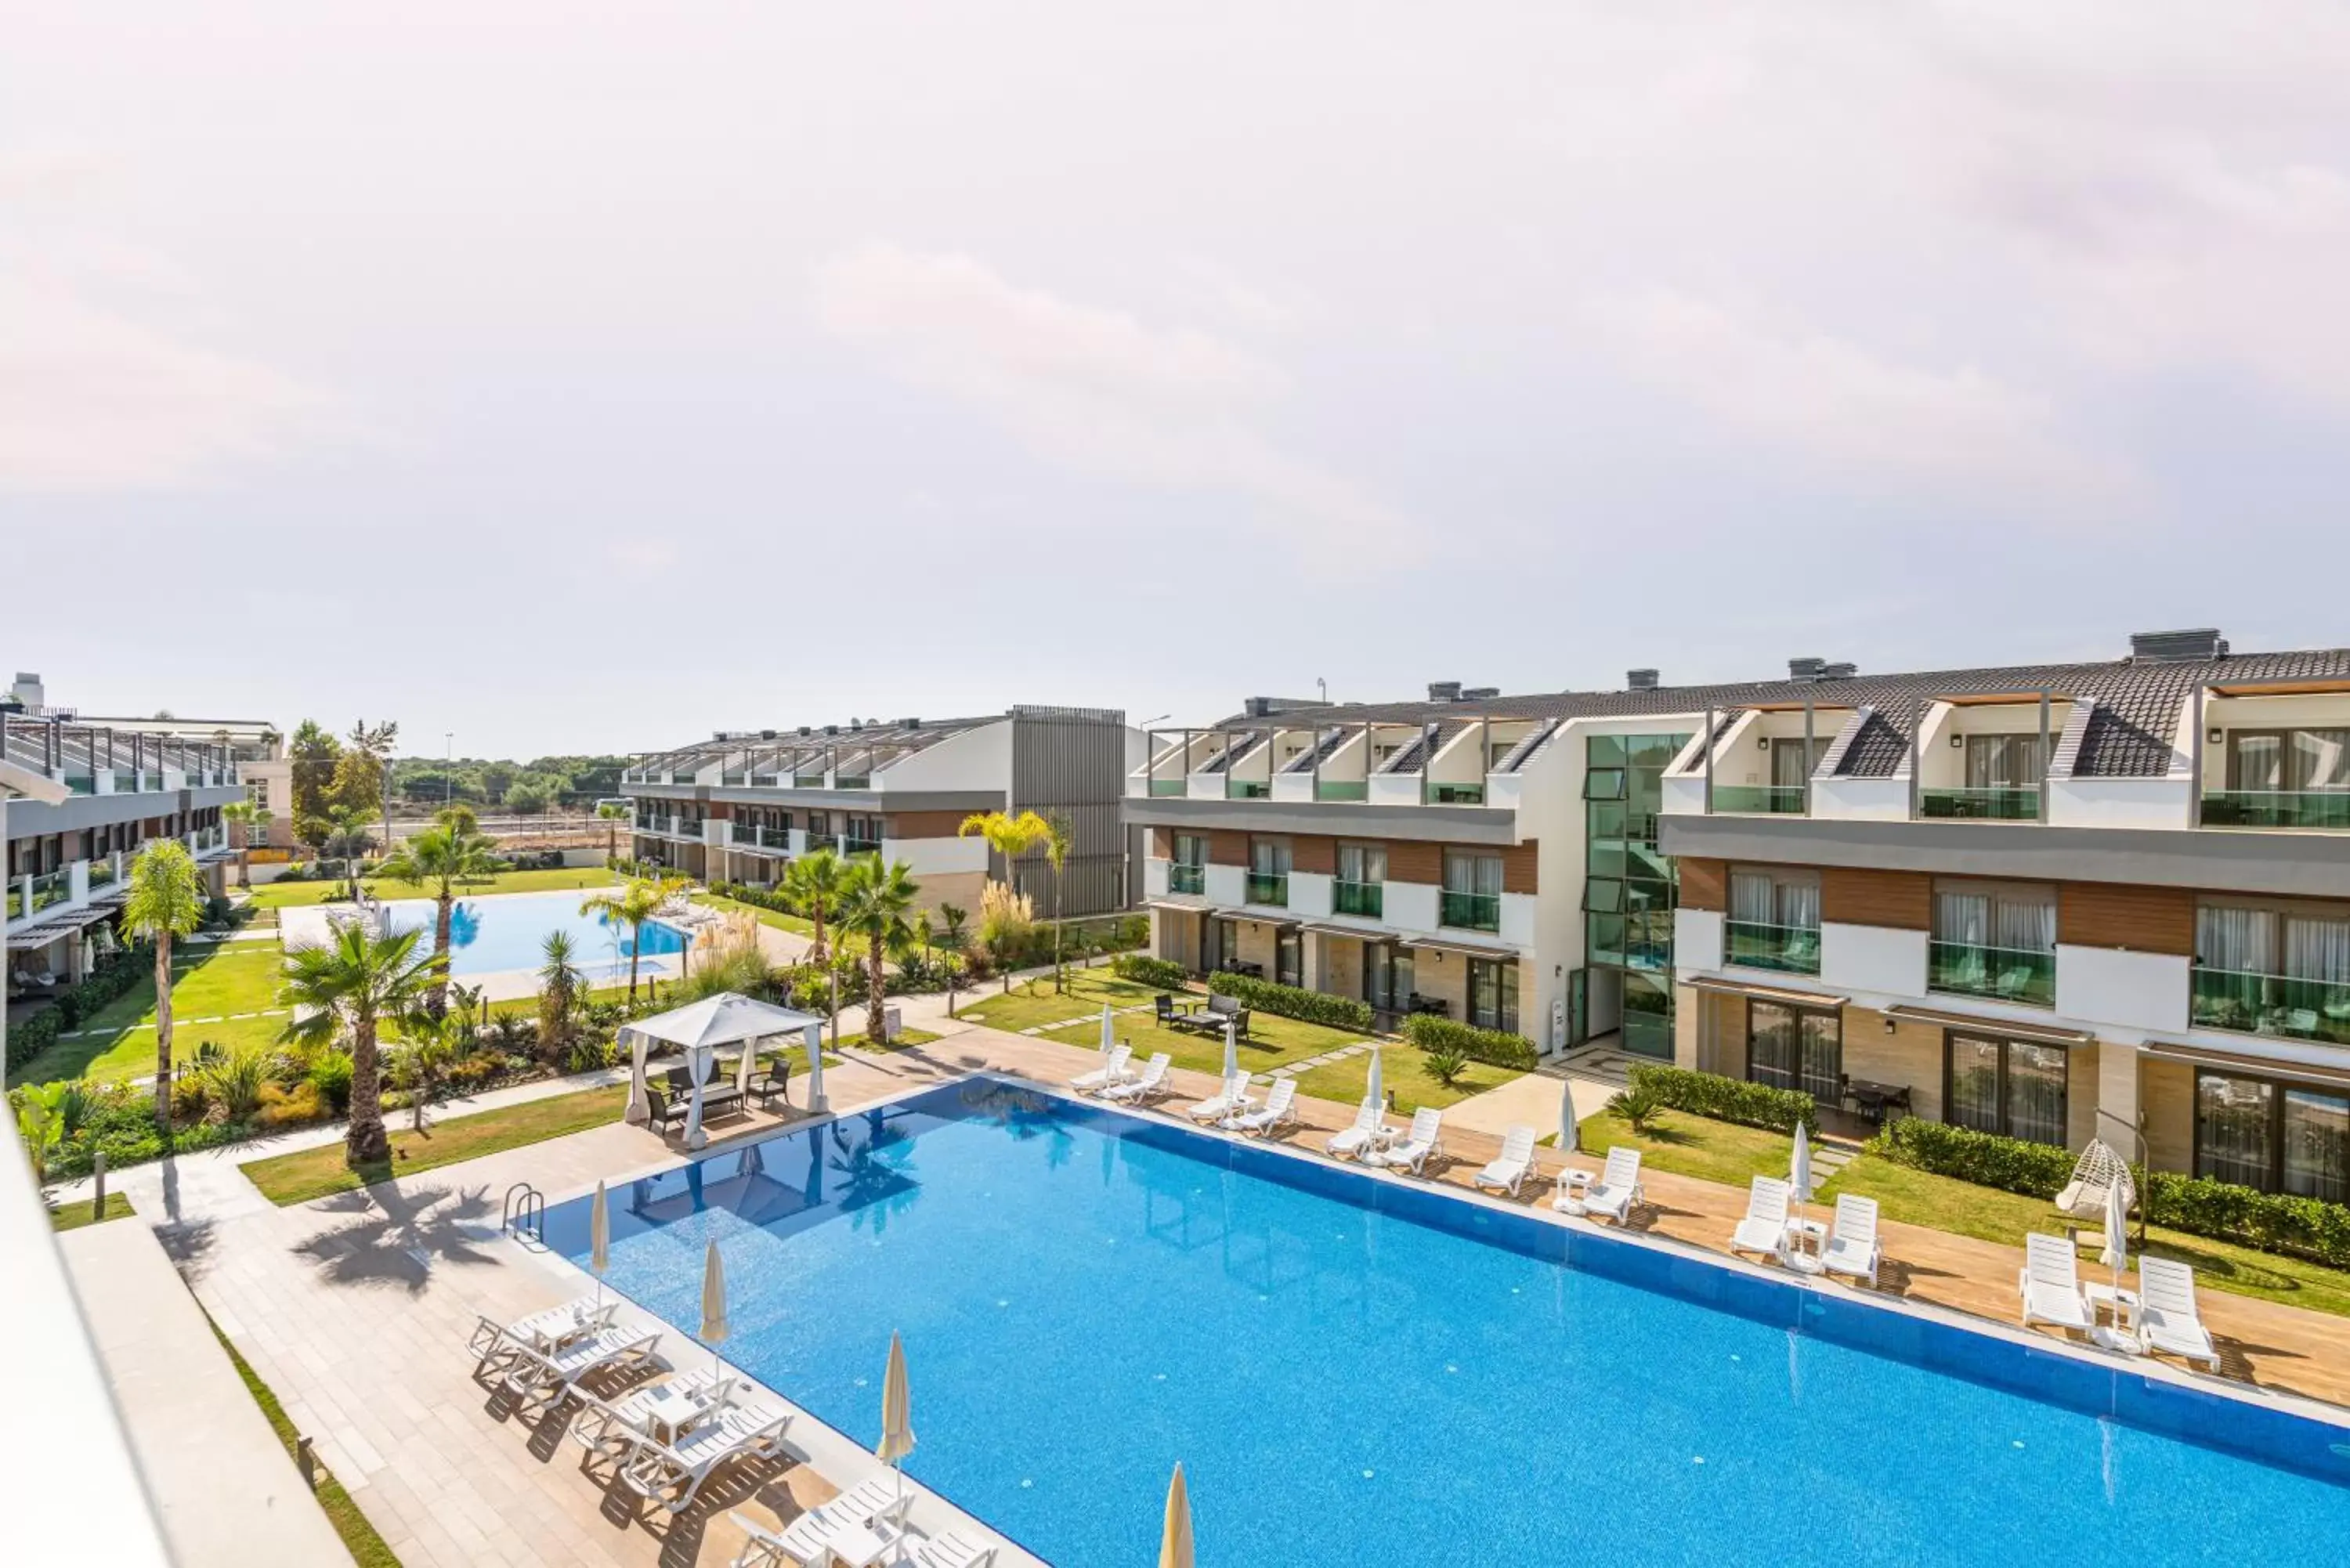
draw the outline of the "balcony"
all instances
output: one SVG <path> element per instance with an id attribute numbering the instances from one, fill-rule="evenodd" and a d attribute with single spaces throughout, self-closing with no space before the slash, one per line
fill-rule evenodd
<path id="1" fill-rule="evenodd" d="M 2350 983 L 2196 967 L 2191 977 L 2190 1022 L 2199 1028 L 2350 1045 Z"/>
<path id="2" fill-rule="evenodd" d="M 2052 950 L 2011 949 L 1936 940 L 1929 943 L 1928 986 L 1929 991 L 1996 999 L 2032 1006 L 2054 1006 L 2055 956 Z"/>
<path id="3" fill-rule="evenodd" d="M 1336 880 L 1332 883 L 1333 909 L 1335 914 L 1373 919 L 1383 919 L 1383 883 Z"/>
<path id="4" fill-rule="evenodd" d="M 814 774 L 795 773 L 792 776 L 792 785 L 795 788 L 827 788 L 827 774 L 820 771 Z"/>
<path id="5" fill-rule="evenodd" d="M 65 901 L 70 895 L 70 877 L 68 869 L 60 869 L 31 878 L 30 912 L 36 913 Z"/>
<path id="6" fill-rule="evenodd" d="M 1248 780 L 1227 776 L 1225 793 L 1227 799 L 1263 799 L 1270 797 L 1271 786 L 1269 780 Z"/>
<path id="7" fill-rule="evenodd" d="M 1725 962 L 1730 965 L 1777 972 L 1816 975 L 1820 969 L 1820 932 L 1816 927 L 1801 927 L 1765 922 L 1731 919 L 1725 922 Z"/>
<path id="8" fill-rule="evenodd" d="M 1919 798 L 1919 817 L 1929 819 L 2014 821 L 2037 820 L 2040 809 L 2040 790 L 2035 786 L 2000 786 L 1923 790 Z"/>
<path id="9" fill-rule="evenodd" d="M 1287 871 L 1263 872 L 1251 870 L 1246 877 L 1245 898 L 1247 903 L 1286 908 L 1289 878 Z"/>
<path id="10" fill-rule="evenodd" d="M 112 884 L 116 879 L 116 868 L 114 860 L 109 857 L 94 859 L 88 863 L 87 887 L 93 893 L 101 888 Z"/>
<path id="11" fill-rule="evenodd" d="M 1500 895 L 1443 890 L 1440 901 L 1440 925 L 1448 928 L 1491 932 L 1498 932 L 1500 922 Z"/>
<path id="12" fill-rule="evenodd" d="M 1318 801 L 1345 802 L 1366 802 L 1368 797 L 1368 780 L 1317 780 L 1315 785 L 1315 799 Z"/>
<path id="13" fill-rule="evenodd" d="M 2350 790 L 2322 789 L 2289 791 L 2230 791 L 2207 793 L 2202 801 L 2200 821 L 2206 826 L 2350 830 Z"/>
<path id="14" fill-rule="evenodd" d="M 1180 797 L 1188 793 L 1188 781 L 1180 776 L 1173 778 L 1151 777 L 1149 782 L 1149 794 L 1153 797 Z"/>
<path id="15" fill-rule="evenodd" d="M 1436 782 L 1428 784 L 1425 798 L 1428 805 L 1483 805 L 1487 794 L 1483 784 L 1451 783 Z"/>
<path id="16" fill-rule="evenodd" d="M 1205 866 L 1174 861 L 1169 867 L 1169 888 L 1170 894 L 1186 895 L 1204 895 Z"/>
<path id="17" fill-rule="evenodd" d="M 5 920 L 12 922 L 26 912 L 22 892 L 18 880 L 11 879 L 6 884 L 5 889 Z"/>
<path id="18" fill-rule="evenodd" d="M 787 830 L 737 822 L 732 827 L 732 841 L 735 846 L 781 851 L 788 849 L 789 836 Z"/>
<path id="19" fill-rule="evenodd" d="M 872 786 L 869 774 L 837 775 L 832 787 L 841 790 L 869 790 Z"/>
<path id="20" fill-rule="evenodd" d="M 879 855 L 881 850 L 881 841 L 878 839 L 856 836 L 844 834 L 837 838 L 839 853 L 845 857 L 852 857 L 863 855 Z"/>
<path id="21" fill-rule="evenodd" d="M 1713 809 L 1717 814 L 1747 815 L 1804 815 L 1806 807 L 1803 785 L 1717 785 L 1712 793 Z"/>

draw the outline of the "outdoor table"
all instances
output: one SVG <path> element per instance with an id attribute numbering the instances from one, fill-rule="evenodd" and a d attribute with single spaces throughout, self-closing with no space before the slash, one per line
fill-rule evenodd
<path id="1" fill-rule="evenodd" d="M 896 1542 L 895 1533 L 885 1535 L 870 1524 L 849 1524 L 826 1535 L 825 1544 L 835 1562 L 846 1568 L 869 1568 L 884 1560 Z"/>
<path id="2" fill-rule="evenodd" d="M 656 1437 L 666 1434 L 662 1440 L 673 1443 L 683 1429 L 702 1418 L 707 1408 L 703 1401 L 683 1389 L 666 1389 L 646 1401 L 646 1420 Z"/>
<path id="3" fill-rule="evenodd" d="M 1822 1255 L 1828 1232 L 1825 1223 L 1807 1219 L 1791 1219 L 1785 1227 L 1786 1249 L 1782 1261 L 1789 1268 L 1800 1273 L 1814 1274 L 1821 1272 L 1825 1266 Z"/>
<path id="4" fill-rule="evenodd" d="M 1909 1105 L 1910 1094 L 1908 1086 L 1890 1085 L 1861 1080 L 1849 1080 L 1846 1085 L 1846 1092 L 1865 1116 L 1872 1120 L 1880 1120 L 1887 1110 L 1898 1106 L 1906 1110 Z"/>
<path id="5" fill-rule="evenodd" d="M 2137 1295 L 2129 1289 L 2101 1282 L 2090 1282 L 2084 1287 L 2084 1293 L 2091 1307 L 2093 1316 L 2101 1313 L 2111 1317 L 2116 1329 L 2126 1330 L 2134 1328 L 2139 1303 Z"/>

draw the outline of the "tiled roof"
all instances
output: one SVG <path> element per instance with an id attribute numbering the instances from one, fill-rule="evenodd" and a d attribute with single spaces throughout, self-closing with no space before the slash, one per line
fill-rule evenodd
<path id="1" fill-rule="evenodd" d="M 1498 719 L 1561 719 L 1687 714 L 1707 709 L 1813 701 L 1824 706 L 1872 707 L 1874 712 L 1844 753 L 1842 772 L 1853 776 L 1889 776 L 1907 758 L 1914 720 L 1932 701 L 1948 696 L 2012 693 L 2022 700 L 2045 690 L 2056 700 L 2089 699 L 2096 704 L 2079 747 L 2075 776 L 2157 776 L 2168 771 L 2181 707 L 2199 683 L 2350 679 L 2350 648 L 2282 652 L 2231 654 L 2211 659 L 1983 668 L 1803 681 L 1789 680 L 1689 687 L 1532 694 L 1463 701 L 1414 701 L 1284 707 L 1270 722 L 1284 726 L 1440 722 L 1453 727 L 1487 714 Z M 1237 715 L 1227 725 L 1264 724 L 1265 718 Z"/>

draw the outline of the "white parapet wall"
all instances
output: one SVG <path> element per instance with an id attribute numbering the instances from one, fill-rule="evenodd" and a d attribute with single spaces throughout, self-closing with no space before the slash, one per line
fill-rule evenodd
<path id="1" fill-rule="evenodd" d="M 1389 880 L 1383 883 L 1382 906 L 1384 923 L 1401 931 L 1433 934 L 1440 929 L 1440 889 L 1433 885 Z"/>
<path id="2" fill-rule="evenodd" d="M 1329 918 L 1332 912 L 1332 875 L 1293 870 L 1289 876 L 1288 907 L 1292 913 L 1302 919 L 1323 919 Z"/>
<path id="3" fill-rule="evenodd" d="M 1906 821 L 1910 815 L 1909 782 L 1906 776 L 1891 778 L 1815 777 L 1811 789 L 1811 815 L 1816 818 L 1836 820 Z"/>
<path id="4" fill-rule="evenodd" d="M 1144 894 L 1146 898 L 1162 898 L 1168 895 L 1169 889 L 1170 860 L 1159 857 L 1146 857 L 1144 863 Z"/>
<path id="5" fill-rule="evenodd" d="M 1721 912 L 1683 907 L 1675 909 L 1675 967 L 1678 971 L 1692 972 L 1719 971 L 1722 967 L 1725 950 L 1724 917 Z"/>
<path id="6" fill-rule="evenodd" d="M 886 863 L 903 859 L 915 877 L 967 873 L 986 874 L 989 862 L 989 846 L 982 837 L 936 836 L 932 837 L 883 839 L 881 857 Z M 1161 868 L 1163 892 L 1164 862 L 1158 862 Z"/>
<path id="7" fill-rule="evenodd" d="M 1245 902 L 1246 873 L 1243 867 L 1210 863 L 1203 869 L 1203 891 L 1210 903 L 1220 908 L 1237 908 Z"/>
<path id="8" fill-rule="evenodd" d="M 2052 826 L 2103 828 L 2173 829 L 2194 826 L 2195 794 L 2190 779 L 2184 777 L 2134 778 L 2076 778 L 2048 781 L 2048 820 Z"/>
<path id="9" fill-rule="evenodd" d="M 2055 1007 L 2062 1016 L 2108 1028 L 2142 1032 L 2183 1033 L 2189 1026 L 2191 963 L 2187 957 L 2060 944 L 2057 948 Z"/>
<path id="10" fill-rule="evenodd" d="M 1907 999 L 1923 995 L 1927 988 L 1929 939 L 1926 931 L 1824 921 L 1821 928 L 1821 981 L 1835 989 Z"/>

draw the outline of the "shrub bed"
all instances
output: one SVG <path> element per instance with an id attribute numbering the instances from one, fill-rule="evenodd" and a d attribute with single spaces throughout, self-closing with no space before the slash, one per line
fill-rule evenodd
<path id="1" fill-rule="evenodd" d="M 1323 993 L 1233 972 L 1221 971 L 1208 978 L 1210 991 L 1232 996 L 1253 1010 L 1346 1031 L 1368 1033 L 1373 1027 L 1372 1011 L 1367 1003 L 1357 999 Z"/>
<path id="2" fill-rule="evenodd" d="M 1721 1075 L 1664 1065 L 1636 1065 L 1629 1070 L 1630 1085 L 1667 1107 L 1715 1119 L 1792 1135 L 1798 1124 L 1816 1125 L 1816 1109 L 1812 1096 L 1800 1091 L 1783 1090 Z"/>
<path id="3" fill-rule="evenodd" d="M 1414 1013 L 1406 1018 L 1402 1033 L 1409 1043 L 1429 1053 L 1452 1052 L 1484 1064 L 1519 1071 L 1530 1070 L 1537 1064 L 1538 1055 L 1534 1044 L 1518 1033 L 1482 1029 L 1428 1013 Z"/>
<path id="4" fill-rule="evenodd" d="M 1868 1149 L 1901 1165 L 2034 1198 L 2053 1200 L 2070 1179 L 2076 1156 L 2067 1149 L 1913 1117 L 1889 1121 L 1870 1139 Z"/>
<path id="5" fill-rule="evenodd" d="M 1189 973 L 1180 963 L 1143 954 L 1130 953 L 1121 955 L 1113 961 L 1112 971 L 1117 977 L 1137 983 L 1174 992 L 1184 990 L 1191 979 Z"/>

